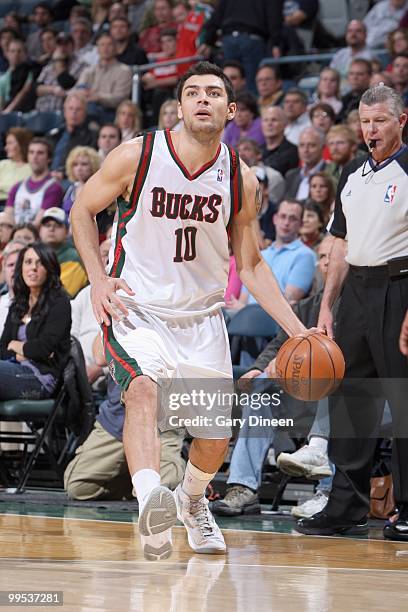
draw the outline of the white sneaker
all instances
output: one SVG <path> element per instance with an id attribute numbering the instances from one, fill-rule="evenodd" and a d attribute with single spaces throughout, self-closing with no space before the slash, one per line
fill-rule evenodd
<path id="1" fill-rule="evenodd" d="M 175 501 L 172 493 L 167 487 L 161 486 L 157 486 L 150 494 L 147 499 L 139 516 L 138 527 L 142 542 L 142 547 L 145 558 L 152 561 L 166 559 L 171 555 L 172 549 L 171 527 L 176 523 L 177 517 L 177 511 Z"/>
<path id="2" fill-rule="evenodd" d="M 196 553 L 213 554 L 224 554 L 226 551 L 226 545 L 221 531 L 217 525 L 212 514 L 209 509 L 208 502 L 204 495 L 200 500 L 193 500 L 184 493 L 179 483 L 174 493 L 177 509 L 177 517 L 185 526 L 187 530 L 188 540 L 190 546 Z"/>
<path id="3" fill-rule="evenodd" d="M 324 509 L 328 501 L 328 493 L 318 490 L 314 496 L 310 499 L 299 505 L 293 506 L 291 510 L 291 514 L 297 518 L 309 518 Z"/>
<path id="4" fill-rule="evenodd" d="M 277 465 L 281 471 L 289 475 L 298 477 L 303 476 L 312 480 L 318 480 L 325 477 L 332 476 L 332 470 L 329 464 L 328 456 L 320 453 L 316 449 L 306 445 L 294 453 L 282 453 L 278 456 Z"/>

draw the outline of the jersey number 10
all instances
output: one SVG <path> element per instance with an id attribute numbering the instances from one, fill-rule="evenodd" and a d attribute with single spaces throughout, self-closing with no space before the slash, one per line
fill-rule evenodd
<path id="1" fill-rule="evenodd" d="M 174 262 L 192 261 L 196 258 L 196 241 L 197 227 L 191 227 L 182 228 L 175 230 L 176 240 L 176 253 L 173 259 Z"/>

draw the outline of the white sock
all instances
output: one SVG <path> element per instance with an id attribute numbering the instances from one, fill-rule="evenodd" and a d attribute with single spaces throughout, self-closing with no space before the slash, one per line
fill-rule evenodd
<path id="1" fill-rule="evenodd" d="M 182 490 L 192 499 L 198 500 L 203 497 L 208 484 L 214 477 L 216 473 L 205 473 L 193 465 L 189 460 L 187 464 L 182 486 Z"/>
<path id="2" fill-rule="evenodd" d="M 152 490 L 160 485 L 160 474 L 154 470 L 150 469 L 142 469 L 135 473 L 131 478 L 132 482 L 136 495 L 139 505 L 139 516 L 144 505 L 145 501 Z"/>
<path id="3" fill-rule="evenodd" d="M 318 436 L 313 436 L 309 441 L 308 446 L 317 450 L 322 454 L 325 455 L 327 454 L 328 442 L 327 438 L 323 438 Z"/>

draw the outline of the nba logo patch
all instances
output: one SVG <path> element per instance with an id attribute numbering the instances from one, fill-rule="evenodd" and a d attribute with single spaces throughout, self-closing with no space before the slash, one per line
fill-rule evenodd
<path id="1" fill-rule="evenodd" d="M 384 203 L 389 204 L 393 204 L 395 198 L 397 187 L 396 185 L 389 185 L 386 190 L 386 191 L 384 199 Z"/>
<path id="2" fill-rule="evenodd" d="M 222 182 L 223 181 L 224 173 L 223 169 L 218 169 L 217 174 L 217 180 L 218 182 Z"/>

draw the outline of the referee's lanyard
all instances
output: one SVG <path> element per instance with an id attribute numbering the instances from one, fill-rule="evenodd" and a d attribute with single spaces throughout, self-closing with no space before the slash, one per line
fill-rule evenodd
<path id="1" fill-rule="evenodd" d="M 366 182 L 370 181 L 373 177 L 375 175 L 370 173 L 372 172 L 374 173 L 384 168 L 398 157 L 408 149 L 408 146 L 404 143 L 398 151 L 388 158 L 379 163 L 375 163 L 371 154 L 364 163 L 362 171 L 362 177 L 366 176 L 371 175 L 369 179 L 368 178 Z M 371 169 L 367 173 L 366 166 L 368 160 Z"/>

